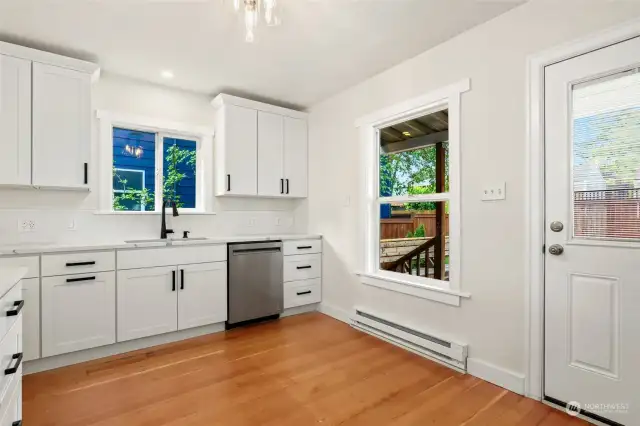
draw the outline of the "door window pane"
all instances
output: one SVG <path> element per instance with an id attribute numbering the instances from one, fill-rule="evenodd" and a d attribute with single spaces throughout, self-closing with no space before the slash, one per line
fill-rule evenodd
<path id="1" fill-rule="evenodd" d="M 614 77 L 575 86 L 573 92 L 573 237 L 597 239 L 640 239 L 640 73 L 625 73 Z"/>
<path id="2" fill-rule="evenodd" d="M 449 223 L 448 202 L 438 201 L 439 202 L 420 203 L 420 209 L 415 210 L 411 203 L 380 204 L 380 269 L 399 273 L 415 275 L 449 281 Z M 436 250 L 442 250 L 439 255 Z"/>
<path id="3" fill-rule="evenodd" d="M 196 208 L 196 153 L 197 143 L 196 141 L 171 138 L 164 138 L 163 145 L 163 163 L 164 195 L 166 200 L 171 200 L 176 202 L 179 208 Z"/>
<path id="4" fill-rule="evenodd" d="M 137 131 L 120 128 L 113 128 L 113 211 L 154 211 L 155 186 L 155 133 Z"/>

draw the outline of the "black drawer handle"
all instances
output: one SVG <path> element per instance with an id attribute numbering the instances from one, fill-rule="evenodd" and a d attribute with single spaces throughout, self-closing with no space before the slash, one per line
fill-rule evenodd
<path id="1" fill-rule="evenodd" d="M 23 357 L 23 353 L 19 353 L 12 355 L 12 360 L 17 360 L 17 361 L 14 367 L 10 367 L 4 370 L 5 375 L 9 375 L 14 374 L 18 371 L 18 369 L 21 364 Z"/>
<path id="2" fill-rule="evenodd" d="M 183 269 L 180 270 L 181 275 L 180 280 L 180 289 L 183 290 L 184 290 L 185 283 L 184 280 L 185 274 L 185 270 Z"/>
<path id="3" fill-rule="evenodd" d="M 310 246 L 297 246 L 297 249 L 311 249 L 314 247 Z"/>
<path id="4" fill-rule="evenodd" d="M 14 309 L 7 311 L 6 315 L 9 316 L 17 316 L 23 308 L 26 301 L 22 300 L 14 302 Z"/>
<path id="5" fill-rule="evenodd" d="M 16 420 L 18 421 L 14 421 L 12 424 L 12 426 L 22 426 L 22 420 Z"/>
<path id="6" fill-rule="evenodd" d="M 71 278 L 65 280 L 67 281 L 65 282 L 69 283 L 85 281 L 91 281 L 96 280 L 96 276 L 92 276 L 90 277 Z"/>
<path id="7" fill-rule="evenodd" d="M 87 261 L 83 262 L 74 262 L 66 263 L 66 267 L 84 266 L 95 265 L 96 263 L 96 261 Z"/>
<path id="8" fill-rule="evenodd" d="M 172 291 L 175 292 L 176 290 L 176 270 L 172 271 Z"/>
<path id="9" fill-rule="evenodd" d="M 311 269 L 312 267 L 311 265 L 308 265 L 304 266 L 298 266 L 297 268 L 298 270 L 305 269 Z"/>
<path id="10" fill-rule="evenodd" d="M 297 292 L 297 294 L 298 296 L 303 295 L 311 294 L 312 292 L 311 290 L 307 290 L 309 291 Z"/>

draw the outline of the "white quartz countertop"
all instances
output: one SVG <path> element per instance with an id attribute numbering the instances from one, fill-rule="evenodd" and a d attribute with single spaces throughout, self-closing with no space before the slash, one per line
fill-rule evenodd
<path id="1" fill-rule="evenodd" d="M 0 297 L 4 296 L 11 288 L 27 274 L 28 270 L 26 267 L 2 267 L 0 270 Z"/>
<path id="2" fill-rule="evenodd" d="M 144 248 L 174 246 L 199 245 L 210 245 L 231 243 L 235 242 L 285 240 L 315 239 L 321 238 L 321 235 L 315 234 L 294 234 L 274 235 L 271 234 L 267 235 L 245 235 L 231 236 L 209 237 L 205 239 L 179 239 L 163 241 L 138 241 L 134 243 L 127 243 L 124 241 L 107 241 L 80 243 L 32 243 L 0 246 L 0 256 L 65 252 L 88 251 L 99 250 Z"/>

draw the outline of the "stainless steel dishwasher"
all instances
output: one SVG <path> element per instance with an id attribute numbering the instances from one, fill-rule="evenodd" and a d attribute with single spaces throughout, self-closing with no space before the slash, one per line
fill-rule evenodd
<path id="1" fill-rule="evenodd" d="M 281 241 L 234 243 L 228 245 L 228 312 L 227 329 L 244 322 L 278 316 L 283 310 L 283 258 Z"/>

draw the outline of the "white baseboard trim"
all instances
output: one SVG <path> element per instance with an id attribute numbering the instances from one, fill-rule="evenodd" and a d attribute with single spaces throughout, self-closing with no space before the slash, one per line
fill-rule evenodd
<path id="1" fill-rule="evenodd" d="M 23 374 L 27 375 L 97 359 L 160 345 L 179 341 L 208 334 L 220 332 L 225 330 L 225 323 L 218 323 L 210 325 L 153 336 L 148 337 L 85 350 L 81 351 L 28 361 L 23 364 Z"/>
<path id="2" fill-rule="evenodd" d="M 334 306 L 328 305 L 323 302 L 318 306 L 318 311 L 324 314 L 332 317 L 340 321 L 350 324 L 350 318 L 351 316 L 349 312 L 342 309 Z"/>
<path id="3" fill-rule="evenodd" d="M 314 312 L 318 310 L 319 305 L 320 304 L 316 303 L 314 304 L 301 306 L 285 309 L 281 315 L 280 314 L 280 318 L 288 317 L 289 316 L 312 312 Z"/>
<path id="4" fill-rule="evenodd" d="M 491 364 L 476 358 L 467 358 L 467 373 L 489 382 L 521 395 L 524 395 L 525 385 L 524 387 L 525 381 L 524 375 L 513 372 Z"/>

